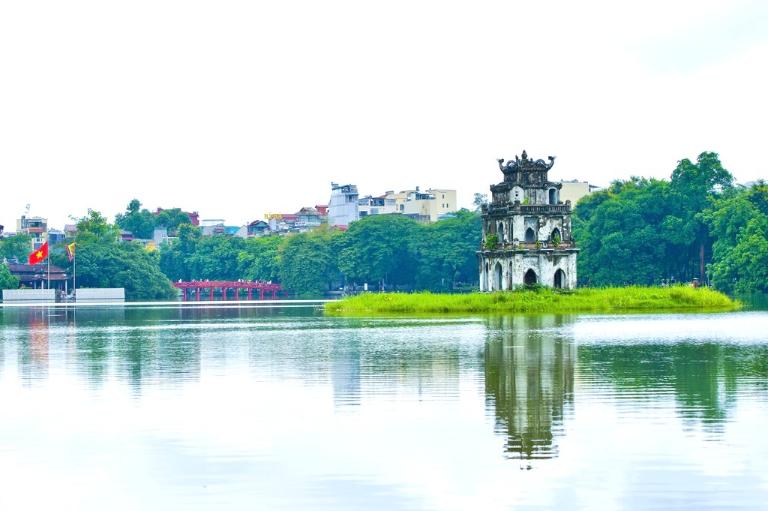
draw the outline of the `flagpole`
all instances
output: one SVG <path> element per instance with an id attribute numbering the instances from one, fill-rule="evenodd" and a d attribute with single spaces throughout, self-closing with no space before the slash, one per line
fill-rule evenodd
<path id="1" fill-rule="evenodd" d="M 49 252 L 47 259 L 47 288 L 50 289 L 50 254 Z"/>
<path id="2" fill-rule="evenodd" d="M 73 293 L 72 295 L 74 300 L 76 301 L 76 249 L 73 253 Z"/>

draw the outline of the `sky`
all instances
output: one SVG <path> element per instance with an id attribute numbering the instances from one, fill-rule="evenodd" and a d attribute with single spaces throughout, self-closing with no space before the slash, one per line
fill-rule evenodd
<path id="1" fill-rule="evenodd" d="M 768 2 L 735 0 L 562 1 L 321 1 L 130 1 L 0 2 L 0 222 L 10 231 L 26 207 L 59 229 L 92 208 L 111 218 L 136 197 L 149 209 L 179 207 L 238 226 L 272 212 L 289 212 L 328 201 L 331 182 L 358 184 L 361 196 L 418 187 L 457 188 L 459 206 L 470 207 L 473 195 L 501 180 L 496 158 L 513 158 L 524 149 L 534 158 L 558 157 L 549 179 L 580 179 L 601 186 L 633 175 L 667 178 L 679 160 L 714 150 L 740 183 L 768 177 L 765 155 L 768 109 Z"/>

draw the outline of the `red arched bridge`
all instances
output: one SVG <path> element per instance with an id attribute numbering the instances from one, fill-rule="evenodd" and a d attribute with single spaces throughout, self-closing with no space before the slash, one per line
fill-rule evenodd
<path id="1" fill-rule="evenodd" d="M 247 291 L 247 300 L 254 300 L 254 291 L 258 291 L 258 299 L 264 300 L 266 295 L 272 299 L 276 299 L 278 295 L 282 290 L 280 285 L 268 282 L 238 281 L 198 281 L 184 282 L 180 281 L 173 283 L 174 287 L 182 290 L 183 301 L 187 301 L 194 298 L 196 301 L 200 301 L 203 290 L 207 290 L 207 300 L 214 300 L 216 293 L 216 289 L 220 290 L 221 299 L 227 301 L 229 291 L 233 290 L 233 300 L 239 300 L 241 290 Z"/>

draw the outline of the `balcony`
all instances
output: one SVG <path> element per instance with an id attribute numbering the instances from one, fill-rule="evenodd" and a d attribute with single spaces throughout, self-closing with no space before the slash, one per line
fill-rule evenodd
<path id="1" fill-rule="evenodd" d="M 535 242 L 531 243 L 514 241 L 514 242 L 499 243 L 492 251 L 499 251 L 516 250 L 520 251 L 535 250 L 554 250 L 573 249 L 577 247 L 575 241 L 562 241 L 556 246 L 550 241 L 543 241 L 538 244 Z M 488 250 L 484 246 L 480 250 Z"/>
<path id="2" fill-rule="evenodd" d="M 570 204 L 559 204 L 555 205 L 545 204 L 535 204 L 533 205 L 516 202 L 514 203 L 508 203 L 503 205 L 493 204 L 488 205 L 484 211 L 493 216 L 522 215 L 571 215 L 571 209 Z"/>

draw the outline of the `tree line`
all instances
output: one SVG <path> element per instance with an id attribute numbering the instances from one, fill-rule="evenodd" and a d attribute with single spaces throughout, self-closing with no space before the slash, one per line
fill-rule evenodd
<path id="1" fill-rule="evenodd" d="M 580 284 L 596 286 L 635 284 L 642 285 L 657 285 L 663 282 L 688 282 L 695 278 L 709 282 L 718 289 L 730 293 L 768 293 L 768 187 L 763 181 L 748 187 L 734 185 L 734 178 L 723 166 L 715 152 L 703 152 L 695 162 L 688 159 L 681 160 L 667 181 L 635 177 L 624 181 L 615 181 L 606 189 L 592 194 L 580 200 L 573 215 L 573 232 L 580 250 L 578 264 Z"/>
<path id="2" fill-rule="evenodd" d="M 171 280 L 235 280 L 239 278 L 278 282 L 288 291 L 295 294 L 314 295 L 341 288 L 359 288 L 367 284 L 370 289 L 428 289 L 436 291 L 450 291 L 474 285 L 478 279 L 475 253 L 481 238 L 481 223 L 478 215 L 468 211 L 459 211 L 456 216 L 433 224 L 422 224 L 401 215 L 377 215 L 364 218 L 352 224 L 347 231 L 325 227 L 308 232 L 282 236 L 268 236 L 244 239 L 230 236 L 201 236 L 200 230 L 190 225 L 179 225 L 178 239 L 160 247 L 160 268 Z"/>
<path id="3" fill-rule="evenodd" d="M 140 202 L 134 199 L 112 225 L 99 212 L 91 211 L 77 223 L 77 267 L 79 287 L 125 287 L 128 299 L 160 299 L 176 296 L 170 281 L 246 279 L 279 282 L 290 294 L 317 295 L 339 288 L 358 289 L 367 284 L 368 289 L 454 291 L 475 288 L 478 282 L 476 252 L 480 245 L 481 223 L 479 213 L 462 210 L 455 217 L 423 225 L 401 215 L 375 215 L 353 223 L 346 231 L 325 227 L 306 233 L 245 239 L 226 235 L 203 236 L 179 208 L 154 214 L 142 208 Z M 573 217 L 573 233 L 580 251 L 578 259 L 579 285 L 598 286 L 634 284 L 648 285 L 701 279 L 728 293 L 768 293 L 768 186 L 763 181 L 749 187 L 735 186 L 733 176 L 723 167 L 716 153 L 704 152 L 694 161 L 681 159 L 668 180 L 634 177 L 587 196 L 577 203 Z M 139 242 L 120 242 L 120 229 L 132 230 L 138 238 L 151 237 L 151 229 L 161 224 L 177 236 L 155 250 L 147 250 Z M 0 258 L 25 260 L 30 250 L 30 237 L 18 235 L 0 240 Z M 62 245 L 51 247 L 52 263 L 72 272 Z M 13 288 L 13 277 L 0 264 L 0 284 Z"/>

